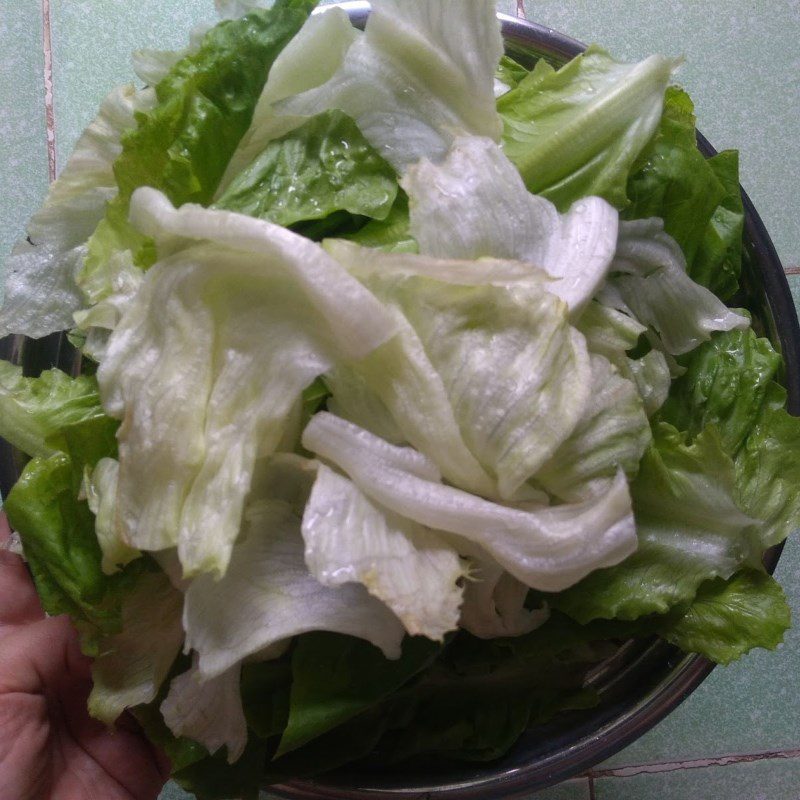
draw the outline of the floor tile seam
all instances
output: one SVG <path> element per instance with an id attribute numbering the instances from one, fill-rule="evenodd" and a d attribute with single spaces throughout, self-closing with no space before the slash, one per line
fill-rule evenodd
<path id="1" fill-rule="evenodd" d="M 523 19 L 527 20 L 527 13 L 525 7 L 525 0 L 516 0 L 516 16 Z"/>
<path id="2" fill-rule="evenodd" d="M 785 268 L 786 274 L 792 275 L 796 275 L 800 274 L 800 265 L 791 265 Z"/>
<path id="3" fill-rule="evenodd" d="M 800 759 L 800 748 L 791 749 L 726 755 L 721 756 L 673 761 L 644 763 L 606 769 L 592 769 L 588 776 L 593 779 L 612 777 L 618 778 L 630 777 L 642 774 L 653 774 L 691 769 L 699 769 L 711 767 L 723 767 L 743 763 L 750 763 L 759 761 Z"/>
<path id="4" fill-rule="evenodd" d="M 44 87 L 44 98 L 49 176 L 50 182 L 56 179 L 56 136 L 55 131 L 53 66 L 52 51 L 50 0 L 41 0 L 41 6 L 43 33 L 43 47 L 44 65 L 43 69 Z"/>

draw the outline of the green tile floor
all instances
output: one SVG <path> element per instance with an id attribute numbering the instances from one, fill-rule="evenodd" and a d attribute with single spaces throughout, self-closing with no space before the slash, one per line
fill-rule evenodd
<path id="1" fill-rule="evenodd" d="M 788 273 L 795 300 L 800 305 L 800 223 L 795 189 L 800 172 L 800 56 L 794 44 L 800 34 L 799 0 L 636 0 L 526 0 L 528 18 L 588 41 L 599 41 L 619 57 L 635 59 L 656 51 L 686 57 L 678 77 L 696 100 L 700 128 L 717 148 L 736 147 L 742 152 L 742 183 L 762 215 Z M 58 170 L 106 91 L 132 77 L 127 56 L 134 47 L 180 47 L 193 24 L 214 19 L 213 0 L 0 0 L 0 257 L 0 265 L 46 190 L 50 169 Z M 800 632 L 796 629 L 776 653 L 753 653 L 741 663 L 717 671 L 665 721 L 591 774 L 535 795 L 544 800 L 794 800 L 800 796 Z M 777 572 L 796 614 L 800 613 L 800 542 L 792 541 L 787 546 Z M 497 9 L 513 15 L 522 3 L 506 0 Z M 163 800 L 188 797 L 174 786 L 164 790 Z M 45 59 L 45 31 L 49 26 L 50 52 Z M 52 78 L 52 95 L 46 94 L 46 74 Z M 53 124 L 46 125 L 48 107 Z"/>

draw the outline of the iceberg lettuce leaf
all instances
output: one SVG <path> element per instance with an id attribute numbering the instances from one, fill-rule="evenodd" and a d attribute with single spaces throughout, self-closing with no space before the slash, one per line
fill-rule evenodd
<path id="1" fill-rule="evenodd" d="M 377 300 L 316 245 L 274 224 L 233 213 L 188 205 L 176 211 L 159 192 L 141 188 L 133 200 L 134 220 L 155 239 L 163 253 L 178 250 L 151 269 L 108 343 L 106 357 L 98 372 L 107 412 L 125 421 L 119 435 L 118 519 L 128 544 L 142 550 L 161 550 L 177 545 L 186 575 L 211 570 L 223 575 L 236 535 L 256 458 L 271 454 L 281 442 L 286 422 L 298 407 L 302 391 L 340 357 L 360 357 L 393 334 L 392 321 Z"/>
<path id="2" fill-rule="evenodd" d="M 404 631 L 402 625 L 389 609 L 358 584 L 348 584 L 334 588 L 321 585 L 310 573 L 304 561 L 301 519 L 287 503 L 279 500 L 259 499 L 248 506 L 240 539 L 234 548 L 227 572 L 217 581 L 212 575 L 201 575 L 193 580 L 186 593 L 184 616 L 187 648 L 194 648 L 199 656 L 198 667 L 203 678 L 216 677 L 247 657 L 305 632 L 325 630 L 356 636 L 370 641 L 388 657 L 398 658 Z"/>
<path id="3" fill-rule="evenodd" d="M 0 316 L 0 337 L 16 332 L 36 338 L 72 327 L 74 313 L 85 306 L 79 275 L 86 251 L 86 244 L 105 212 L 107 202 L 117 195 L 117 185 L 112 166 L 122 150 L 121 136 L 135 125 L 134 115 L 152 107 L 154 96 L 151 90 L 138 91 L 128 84 L 113 90 L 103 101 L 98 115 L 79 138 L 74 151 L 58 178 L 51 186 L 42 208 L 33 216 L 28 225 L 28 237 L 16 245 L 6 265 L 4 302 Z"/>
<path id="4" fill-rule="evenodd" d="M 165 574 L 157 570 L 142 572 L 126 593 L 121 606 L 121 627 L 119 632 L 103 639 L 101 649 L 92 666 L 93 687 L 88 702 L 89 714 L 111 726 L 126 708 L 153 701 L 179 652 L 184 638 L 181 616 L 184 596 L 174 588 Z"/>
<path id="5" fill-rule="evenodd" d="M 190 669 L 174 678 L 160 707 L 165 722 L 175 737 L 186 737 L 200 743 L 212 755 L 225 745 L 229 764 L 236 762 L 244 752 L 248 737 L 247 725 L 240 692 L 241 665 L 237 664 L 214 678 L 205 678 L 200 674 L 196 656 Z"/>
<path id="6" fill-rule="evenodd" d="M 321 465 L 303 516 L 302 532 L 305 543 L 305 559 L 310 571 L 324 586 L 335 586 L 355 582 L 363 584 L 369 592 L 387 605 L 400 620 L 410 636 L 422 635 L 440 642 L 445 634 L 457 627 L 463 590 L 458 582 L 466 570 L 456 550 L 440 535 L 374 504 L 348 479 Z"/>
<path id="7" fill-rule="evenodd" d="M 591 355 L 591 391 L 581 419 L 569 438 L 563 442 L 548 461 L 536 472 L 535 482 L 563 501 L 577 501 L 604 491 L 621 467 L 630 478 L 635 476 L 641 459 L 652 438 L 644 406 L 636 385 L 620 374 L 604 356 Z"/>
<path id="8" fill-rule="evenodd" d="M 657 218 L 621 223 L 616 253 L 611 269 L 614 274 L 606 286 L 619 293 L 624 304 L 632 310 L 638 320 L 654 329 L 667 353 L 677 355 L 688 352 L 710 338 L 713 332 L 748 328 L 749 318 L 729 309 L 709 290 L 693 281 L 686 272 L 686 261 L 679 246 L 663 229 L 663 222 Z"/>
<path id="9" fill-rule="evenodd" d="M 502 53 L 502 42 L 493 4 L 484 0 L 465 0 L 454 17 L 445 6 L 419 1 L 378 0 L 374 4 L 364 32 L 345 52 L 340 66 L 325 83 L 276 103 L 276 111 L 283 115 L 310 116 L 334 107 L 352 117 L 370 144 L 400 173 L 423 156 L 436 160 L 443 157 L 454 137 L 464 133 L 499 139 L 501 125 L 495 106 L 493 87 L 494 73 Z"/>
<path id="10" fill-rule="evenodd" d="M 57 369 L 46 370 L 37 377 L 24 377 L 22 367 L 0 360 L 0 435 L 12 445 L 28 455 L 47 457 L 65 449 L 65 444 L 61 430 L 68 425 L 91 419 L 105 416 L 101 406 L 96 378 L 88 376 L 72 377 Z"/>
<path id="11" fill-rule="evenodd" d="M 321 412 L 313 417 L 303 434 L 303 446 L 341 468 L 366 495 L 382 506 L 432 529 L 449 532 L 478 545 L 525 585 L 556 592 L 576 582 L 594 569 L 619 562 L 634 550 L 636 537 L 627 482 L 620 471 L 602 497 L 581 503 L 523 509 L 501 505 L 409 472 L 384 454 L 388 445 L 367 432 L 326 412 Z"/>
<path id="12" fill-rule="evenodd" d="M 467 490 L 510 498 L 574 430 L 589 394 L 590 368 L 584 338 L 569 324 L 566 306 L 554 295 L 542 290 L 547 280 L 539 270 L 515 261 L 446 261 L 422 256 L 376 253 L 337 242 L 328 249 L 397 314 L 401 334 L 353 367 L 379 396 L 410 443 L 437 463 L 446 479 Z M 497 490 L 492 490 L 489 480 L 496 480 Z M 528 399 L 539 398 L 534 409 Z"/>
<path id="13" fill-rule="evenodd" d="M 612 206 L 598 197 L 584 197 L 574 203 L 566 214 L 560 216 L 552 202 L 528 192 L 517 170 L 497 144 L 489 139 L 473 136 L 456 138 L 443 163 L 436 165 L 425 159 L 410 167 L 401 182 L 409 198 L 411 233 L 419 244 L 420 252 L 442 258 L 474 259 L 489 257 L 519 260 L 543 269 L 554 279 L 545 288 L 561 298 L 574 314 L 591 300 L 605 277 L 616 248 L 618 214 Z"/>

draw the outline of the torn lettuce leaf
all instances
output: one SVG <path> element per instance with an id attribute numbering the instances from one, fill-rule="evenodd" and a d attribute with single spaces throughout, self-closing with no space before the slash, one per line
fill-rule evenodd
<path id="1" fill-rule="evenodd" d="M 92 689 L 88 702 L 89 714 L 110 726 L 126 708 L 153 701 L 179 652 L 184 638 L 181 616 L 184 596 L 174 588 L 165 574 L 160 571 L 144 571 L 128 589 L 121 606 L 121 627 L 119 632 L 102 640 L 101 649 L 92 666 Z"/>
<path id="2" fill-rule="evenodd" d="M 85 495 L 90 509 L 95 515 L 95 532 L 103 555 L 101 567 L 105 574 L 112 574 L 141 555 L 139 551 L 129 546 L 121 537 L 116 524 L 116 498 L 119 468 L 119 462 L 113 458 L 105 457 L 99 460 L 93 470 L 86 468 L 81 492 Z"/>
<path id="3" fill-rule="evenodd" d="M 121 153 L 114 163 L 114 176 L 120 193 L 109 204 L 90 241 L 80 280 L 86 282 L 93 280 L 96 273 L 105 271 L 109 260 L 123 257 L 140 267 L 151 266 L 155 257 L 151 242 L 128 222 L 128 213 L 131 196 L 137 187 L 148 186 L 162 190 L 176 206 L 188 202 L 210 203 L 230 158 L 250 123 L 255 106 L 274 59 L 302 25 L 314 4 L 311 0 L 278 0 L 270 10 L 258 9 L 240 18 L 223 21 L 208 32 L 197 50 L 179 59 L 155 88 L 156 99 L 151 108 L 137 116 L 136 127 L 123 137 Z"/>
<path id="4" fill-rule="evenodd" d="M 503 93 L 515 87 L 529 74 L 529 70 L 521 64 L 509 56 L 505 54 L 500 58 L 495 74 L 495 79 L 503 84 L 505 88 Z"/>
<path id="5" fill-rule="evenodd" d="M 763 549 L 759 537 L 759 521 L 748 516 L 737 506 L 734 465 L 722 448 L 719 436 L 713 428 L 707 428 L 688 445 L 677 430 L 665 422 L 654 427 L 654 440 L 641 462 L 639 474 L 631 486 L 638 536 L 638 547 L 633 555 L 613 568 L 598 570 L 565 592 L 547 598 L 552 605 L 583 624 L 598 618 L 632 620 L 650 614 L 664 614 L 679 604 L 691 601 L 704 581 L 717 577 L 727 579 L 743 566 L 758 567 Z"/>
<path id="6" fill-rule="evenodd" d="M 305 547 L 305 559 L 311 573 L 324 585 L 333 587 L 355 582 L 363 584 L 370 594 L 382 601 L 394 612 L 411 636 L 421 635 L 440 642 L 446 633 L 456 629 L 462 600 L 462 589 L 458 582 L 466 571 L 457 551 L 440 535 L 374 504 L 348 479 L 321 465 L 303 516 L 302 531 Z"/>
<path id="7" fill-rule="evenodd" d="M 324 12 L 311 15 L 278 56 L 269 71 L 268 77 L 254 110 L 251 123 L 233 154 L 220 183 L 217 195 L 226 190 L 233 179 L 262 153 L 272 140 L 284 136 L 308 120 L 313 115 L 285 115 L 277 112 L 274 105 L 280 101 L 324 84 L 340 67 L 347 51 L 361 33 L 352 26 L 346 11 L 333 7 Z M 316 55 L 313 59 L 306 56 L 311 52 Z"/>
<path id="8" fill-rule="evenodd" d="M 300 517 L 284 501 L 263 499 L 251 504 L 245 514 L 243 532 L 233 551 L 228 571 L 218 580 L 209 574 L 196 577 L 187 590 L 184 617 L 187 648 L 193 648 L 199 655 L 198 668 L 204 677 L 215 677 L 248 656 L 307 631 L 327 630 L 364 638 L 379 647 L 387 657 L 398 658 L 404 630 L 399 621 L 385 605 L 369 595 L 362 585 L 348 584 L 334 588 L 323 586 L 309 572 L 304 560 Z"/>
<path id="9" fill-rule="evenodd" d="M 187 205 L 176 211 L 159 192 L 142 188 L 133 199 L 133 217 L 165 254 L 177 251 L 149 270 L 141 288 L 110 338 L 98 376 L 108 413 L 126 420 L 119 433 L 118 522 L 129 545 L 142 550 L 161 550 L 177 545 L 186 576 L 209 570 L 223 575 L 236 537 L 255 460 L 276 450 L 303 390 L 339 358 L 361 356 L 393 334 L 393 323 L 376 299 L 316 245 L 276 225 L 237 214 Z"/>
<path id="10" fill-rule="evenodd" d="M 771 382 L 760 412 L 743 445 L 736 454 L 735 463 L 737 486 L 737 502 L 746 512 L 762 521 L 760 536 L 763 546 L 767 547 L 782 542 L 786 537 L 800 533 L 800 493 L 797 489 L 800 479 L 800 460 L 797 455 L 800 444 L 800 419 L 786 412 L 786 390 Z"/>
<path id="11" fill-rule="evenodd" d="M 642 457 L 652 438 L 644 406 L 636 385 L 621 375 L 604 356 L 591 355 L 591 388 L 588 401 L 580 421 L 568 439 L 562 443 L 552 456 L 535 474 L 535 482 L 563 501 L 579 501 L 605 491 L 619 469 L 623 469 L 629 478 L 635 477 Z"/>
<path id="12" fill-rule="evenodd" d="M 365 494 L 381 506 L 430 528 L 455 534 L 480 546 L 508 571 L 526 585 L 552 591 L 564 589 L 602 564 L 617 564 L 634 550 L 636 537 L 626 479 L 620 472 L 602 497 L 587 502 L 526 510 L 500 505 L 402 469 L 395 460 L 384 455 L 388 445 L 367 432 L 326 412 L 321 412 L 313 417 L 303 434 L 303 446 L 342 469 Z"/>
<path id="13" fill-rule="evenodd" d="M 417 1 L 379 0 L 374 3 L 364 32 L 347 48 L 338 67 L 324 83 L 278 102 L 274 109 L 281 115 L 307 117 L 335 107 L 352 117 L 370 144 L 400 173 L 423 156 L 435 160 L 443 157 L 454 137 L 464 133 L 499 139 L 501 127 L 494 100 L 494 73 L 502 53 L 502 41 L 493 3 L 483 0 L 465 0 L 455 18 L 445 6 Z"/>
<path id="14" fill-rule="evenodd" d="M 656 134 L 641 156 L 626 186 L 631 203 L 622 214 L 628 220 L 658 217 L 664 220 L 664 230 L 677 241 L 686 258 L 690 277 L 725 300 L 736 291 L 741 265 L 743 222 L 744 216 L 738 178 L 738 154 L 734 151 L 726 151 L 708 159 L 699 152 L 696 140 L 694 108 L 690 98 L 682 89 L 672 86 L 666 90 L 663 115 Z"/>
<path id="15" fill-rule="evenodd" d="M 372 248 L 393 253 L 418 253 L 418 245 L 411 234 L 408 206 L 408 198 L 401 189 L 397 195 L 395 202 L 384 220 L 371 220 L 358 230 L 340 237 L 367 248 Z"/>
<path id="16" fill-rule="evenodd" d="M 626 308 L 630 308 L 638 320 L 654 329 L 667 353 L 677 355 L 688 352 L 710 338 L 713 332 L 748 328 L 749 318 L 728 309 L 712 292 L 691 280 L 686 271 L 686 260 L 679 246 L 663 229 L 663 222 L 657 218 L 620 223 L 619 238 L 607 288 L 618 292 Z"/>
<path id="17" fill-rule="evenodd" d="M 713 337 L 681 360 L 687 371 L 673 382 L 669 398 L 662 411 L 661 418 L 694 437 L 708 425 L 714 425 L 720 434 L 725 449 L 733 458 L 753 430 L 774 377 L 781 364 L 781 358 L 766 338 L 759 338 L 752 329 L 715 333 Z"/>
<path id="18" fill-rule="evenodd" d="M 590 368 L 583 338 L 568 322 L 566 305 L 541 287 L 547 283 L 541 272 L 518 262 L 488 261 L 447 261 L 411 255 L 373 253 L 342 243 L 331 243 L 327 249 L 397 314 L 400 335 L 359 362 L 350 365 L 378 395 L 409 442 L 437 463 L 446 479 L 463 488 L 485 495 L 511 498 L 570 434 L 580 418 L 588 396 Z M 539 402 L 532 408 L 528 399 L 537 396 Z"/>
<path id="19" fill-rule="evenodd" d="M 670 618 L 658 628 L 659 635 L 687 652 L 698 653 L 719 664 L 728 665 L 756 647 L 774 650 L 781 642 L 791 623 L 791 612 L 783 590 L 774 578 L 757 569 L 747 569 L 737 573 L 727 581 L 718 579 L 702 584 L 694 600 L 685 612 Z"/>
<path id="20" fill-rule="evenodd" d="M 529 591 L 528 587 L 510 574 L 490 556 L 477 546 L 465 546 L 459 541 L 459 551 L 469 556 L 470 570 L 465 586 L 459 626 L 478 638 L 514 637 L 526 634 L 543 624 L 549 618 L 549 610 L 545 607 L 537 609 L 528 609 L 525 604 Z"/>
<path id="21" fill-rule="evenodd" d="M 233 764 L 243 755 L 248 737 L 247 727 L 240 690 L 241 665 L 237 664 L 213 678 L 203 678 L 199 672 L 196 656 L 190 669 L 171 680 L 168 692 L 160 707 L 165 723 L 176 737 L 187 737 L 202 744 L 211 756 L 225 745 L 228 764 Z"/>
<path id="22" fill-rule="evenodd" d="M 93 515 L 86 502 L 78 498 L 84 470 L 92 468 L 102 457 L 116 455 L 114 435 L 117 425 L 115 421 L 101 416 L 63 426 L 59 434 L 63 449 L 46 458 L 39 456 L 30 460 L 4 502 L 4 510 L 11 526 L 18 534 L 44 610 L 50 615 L 69 614 L 81 635 L 81 646 L 88 654 L 96 654 L 103 636 L 116 633 L 121 627 L 121 604 L 131 583 L 145 566 L 139 562 L 111 577 L 102 572 L 102 555 L 95 532 Z"/>
<path id="23" fill-rule="evenodd" d="M 102 102 L 98 115 L 80 137 L 70 158 L 57 179 L 51 186 L 42 208 L 31 218 L 27 228 L 28 237 L 16 245 L 6 264 L 4 301 L 0 315 L 0 337 L 16 333 L 36 338 L 72 327 L 73 313 L 83 308 L 85 301 L 80 285 L 79 274 L 86 251 L 86 244 L 105 212 L 106 205 L 117 193 L 117 185 L 112 166 L 121 151 L 121 136 L 135 125 L 134 115 L 152 107 L 155 99 L 151 90 L 139 91 L 128 85 L 113 90 Z"/>
<path id="24" fill-rule="evenodd" d="M 373 150 L 350 118 L 338 111 L 331 111 L 318 115 L 283 137 L 270 141 L 262 152 L 240 173 L 235 177 L 213 206 L 268 220 L 287 227 L 297 222 L 326 218 L 337 210 L 381 220 L 388 215 L 398 190 L 394 170 Z"/>
<path id="25" fill-rule="evenodd" d="M 504 127 L 502 138 L 503 150 L 518 169 L 529 190 L 548 199 L 563 211 L 580 198 L 597 195 L 620 209 L 627 205 L 626 184 L 633 164 L 656 130 L 661 118 L 664 93 L 676 62 L 655 55 L 637 64 L 618 63 L 598 47 L 594 46 L 556 71 L 542 58 L 516 88 L 499 98 L 497 105 Z"/>
<path id="26" fill-rule="evenodd" d="M 575 315 L 590 301 L 605 278 L 616 248 L 618 215 L 615 209 L 599 197 L 583 197 L 561 216 L 551 202 L 528 192 L 517 170 L 496 143 L 489 139 L 472 136 L 457 138 L 441 163 L 434 164 L 424 158 L 408 170 L 401 182 L 409 198 L 410 230 L 422 253 L 442 258 L 460 259 L 501 258 L 527 262 L 545 271 L 554 279 L 546 284 L 547 290 L 559 296 Z"/>
<path id="27" fill-rule="evenodd" d="M 13 446 L 32 457 L 39 456 L 46 458 L 66 448 L 61 431 L 66 426 L 91 419 L 105 416 L 101 406 L 96 378 L 88 376 L 73 378 L 56 368 L 44 371 L 37 377 L 24 377 L 22 367 L 0 360 L 0 435 Z"/>

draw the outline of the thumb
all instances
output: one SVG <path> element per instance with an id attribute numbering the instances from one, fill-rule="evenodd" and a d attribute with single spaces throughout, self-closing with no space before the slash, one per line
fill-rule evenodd
<path id="1" fill-rule="evenodd" d="M 43 618 L 44 614 L 27 567 L 19 556 L 9 550 L 11 532 L 5 515 L 0 512 L 0 636 L 3 636 L 8 626 L 25 625 Z"/>
<path id="2" fill-rule="evenodd" d="M 41 619 L 29 625 L 9 629 L 3 640 L 0 650 L 0 694 L 8 692 L 18 692 L 30 694 L 43 694 L 56 689 L 66 682 L 90 681 L 90 660 L 81 653 L 77 635 L 66 616 Z"/>

